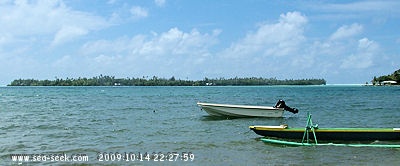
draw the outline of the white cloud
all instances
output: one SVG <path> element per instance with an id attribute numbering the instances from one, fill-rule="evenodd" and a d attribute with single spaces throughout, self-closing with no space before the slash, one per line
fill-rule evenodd
<path id="1" fill-rule="evenodd" d="M 208 35 L 210 34 L 202 34 L 194 28 L 191 32 L 187 33 L 181 31 L 177 28 L 173 28 L 166 32 L 162 33 L 161 35 L 157 35 L 151 41 L 145 42 L 142 48 L 139 53 L 142 54 L 170 54 L 174 55 L 191 54 L 196 54 L 199 52 L 206 51 L 208 47 L 213 45 L 217 42 L 215 38 L 219 33 Z"/>
<path id="2" fill-rule="evenodd" d="M 307 55 L 308 46 L 307 39 L 304 35 L 304 31 L 308 21 L 307 17 L 299 12 L 289 12 L 281 15 L 275 23 L 268 22 L 260 23 L 255 31 L 250 31 L 242 38 L 231 44 L 228 48 L 216 53 L 216 58 L 208 61 L 210 67 L 204 69 L 208 75 L 214 75 L 220 77 L 220 75 L 224 75 L 228 77 L 243 76 L 260 76 L 267 77 L 271 76 L 285 78 L 297 78 L 298 76 L 290 74 L 291 75 L 283 75 L 286 73 L 298 73 L 300 69 L 311 68 L 315 62 L 314 59 L 314 55 Z"/>
<path id="3" fill-rule="evenodd" d="M 53 66 L 53 60 L 60 55 L 70 54 L 72 51 L 62 52 L 72 47 L 66 43 L 80 39 L 79 37 L 110 26 L 110 24 L 102 17 L 90 13 L 75 10 L 69 7 L 61 0 L 53 0 L 49 1 L 45 0 L 31 1 L 0 1 L 0 68 L 4 71 L 9 71 L 3 78 L 9 79 L 24 78 L 42 78 L 52 74 L 53 78 L 57 70 L 60 74 L 68 71 L 63 69 L 67 66 L 71 69 L 71 65 L 58 66 Z M 51 46 L 58 46 L 63 43 L 63 47 L 56 50 L 48 49 Z M 60 61 L 55 60 L 59 65 L 63 61 L 69 60 L 66 58 Z M 69 59 L 74 60 L 75 56 L 71 56 Z M 0 82 L 3 86 L 6 82 Z"/>
<path id="4" fill-rule="evenodd" d="M 305 39 L 304 35 L 303 37 L 304 26 L 307 22 L 307 18 L 298 12 L 289 12 L 285 14 L 281 14 L 278 22 L 274 24 L 263 24 L 259 26 L 256 32 L 251 32 L 246 35 L 243 39 L 237 42 L 232 44 L 230 48 L 225 51 L 224 55 L 230 57 L 244 57 L 260 55 L 269 56 L 281 56 L 288 55 L 293 53 L 300 48 L 299 46 Z"/>
<path id="5" fill-rule="evenodd" d="M 136 19 L 144 18 L 148 16 L 148 13 L 147 9 L 144 8 L 139 6 L 134 6 L 130 9 L 130 13 L 131 13 L 133 18 Z"/>
<path id="6" fill-rule="evenodd" d="M 6 34 L 20 41 L 24 41 L 28 38 L 32 38 L 48 40 L 49 38 L 53 38 L 53 44 L 56 42 L 62 42 L 62 39 L 66 39 L 65 33 L 76 36 L 83 35 L 95 30 L 101 29 L 109 26 L 106 20 L 102 18 L 88 13 L 76 11 L 69 8 L 60 0 L 56 0 L 52 1 L 15 1 L 15 3 L 7 3 L 0 5 L 0 26 L 1 24 L 0 33 L 1 35 Z"/>
<path id="7" fill-rule="evenodd" d="M 103 54 L 100 55 L 94 58 L 95 62 L 99 64 L 106 65 L 112 65 L 113 67 L 118 66 L 120 65 L 115 65 L 123 61 L 122 57 L 117 55 L 118 56 L 107 56 Z"/>
<path id="8" fill-rule="evenodd" d="M 308 3 L 304 5 L 299 5 L 302 9 L 311 12 L 318 12 L 311 15 L 315 19 L 321 20 L 321 19 L 331 23 L 335 22 L 338 23 L 342 22 L 345 20 L 355 20 L 363 22 L 365 20 L 371 20 L 370 22 L 377 25 L 384 25 L 387 21 L 391 22 L 391 19 L 398 19 L 400 15 L 400 1 L 396 0 L 386 0 L 382 1 L 376 0 L 364 0 L 360 1 L 338 1 L 332 2 L 332 1 Z"/>
<path id="9" fill-rule="evenodd" d="M 363 26 L 359 24 L 355 23 L 351 25 L 350 26 L 346 25 L 341 26 L 337 31 L 330 36 L 330 39 L 333 40 L 338 40 L 354 36 L 360 34 L 363 30 Z"/>
<path id="10" fill-rule="evenodd" d="M 107 4 L 115 4 L 117 0 L 108 0 Z"/>
<path id="11" fill-rule="evenodd" d="M 356 52 L 357 53 L 352 54 L 343 60 L 343 62 L 340 67 L 346 69 L 364 69 L 370 67 L 374 64 L 374 60 L 375 56 L 379 53 L 379 45 L 373 41 L 370 40 L 366 38 L 363 38 L 358 41 L 358 46 Z"/>
<path id="12" fill-rule="evenodd" d="M 49 22 L 53 21 L 50 16 L 55 13 L 54 9 L 64 10 L 64 7 L 61 2 L 55 1 L 48 1 L 48 3 L 34 3 L 30 4 L 25 1 L 15 1 L 15 3 L 5 4 L 0 6 L 0 23 L 2 26 L 0 30 L 3 33 L 7 32 L 12 34 L 16 36 L 22 36 L 36 34 L 43 34 L 53 31 L 57 28 L 53 28 Z M 46 14 L 49 13 L 49 16 Z"/>
<path id="13" fill-rule="evenodd" d="M 202 68 L 198 66 L 211 56 L 210 49 L 218 43 L 217 38 L 221 30 L 215 30 L 210 33 L 202 33 L 195 29 L 188 32 L 184 32 L 177 28 L 172 28 L 167 31 L 159 34 L 153 31 L 150 35 L 137 35 L 130 38 L 126 37 L 122 37 L 114 40 L 101 40 L 86 43 L 79 51 L 86 56 L 87 63 L 91 63 L 91 68 L 104 71 L 116 71 L 119 66 L 124 66 L 123 70 L 127 70 L 136 75 L 156 75 L 162 77 L 168 77 L 172 76 L 181 77 L 187 77 L 189 72 L 201 72 Z"/>
<path id="14" fill-rule="evenodd" d="M 113 27 L 99 33 L 92 32 L 109 27 L 110 23 L 106 18 L 87 12 L 78 11 L 69 7 L 60 0 L 48 1 L 11 1 L 5 2 L 0 0 L 0 70 L 14 72 L 8 75 L 7 79 L 24 78 L 41 78 L 35 76 L 58 76 L 62 77 L 66 74 L 72 74 L 76 76 L 92 76 L 100 74 L 105 74 L 123 77 L 132 76 L 136 77 L 144 75 L 167 77 L 174 76 L 180 78 L 188 76 L 192 79 L 206 77 L 257 76 L 285 78 L 311 78 L 320 77 L 327 78 L 335 74 L 349 73 L 349 78 L 361 73 L 351 73 L 356 69 L 371 70 L 375 65 L 386 62 L 378 58 L 386 51 L 381 49 L 378 43 L 382 37 L 370 36 L 360 39 L 364 29 L 371 31 L 365 22 L 344 25 L 343 22 L 329 21 L 326 26 L 315 24 L 315 16 L 313 12 L 309 12 L 313 24 L 308 24 L 308 17 L 299 12 L 289 12 L 276 16 L 276 21 L 266 20 L 260 23 L 251 31 L 235 31 L 242 37 L 233 41 L 223 41 L 230 46 L 226 47 L 219 47 L 219 36 L 222 31 L 218 29 L 205 33 L 201 29 L 181 30 L 189 24 L 170 22 L 177 27 L 159 31 L 162 27 L 148 27 L 138 24 L 133 19 L 139 19 L 149 17 L 149 12 L 146 8 L 125 3 L 119 3 L 113 0 L 103 3 L 110 8 L 105 12 L 90 10 L 99 14 L 110 15 L 108 20 L 114 23 Z M 337 24 L 342 26 L 327 33 L 323 31 L 305 31 L 311 29 L 315 26 L 328 29 Z M 160 7 L 164 6 L 166 2 L 162 0 L 156 0 L 150 2 Z M 328 14 L 339 15 L 350 15 L 350 12 L 336 12 L 332 9 Z M 148 30 L 150 34 L 143 34 L 142 28 Z M 353 11 L 340 6 L 339 10 Z M 197 19 L 192 25 L 200 25 Z M 48 45 L 59 47 L 47 49 Z M 124 32 L 124 30 L 136 28 L 132 31 Z M 307 33 L 311 33 L 313 37 L 308 38 Z M 367 37 L 379 40 L 371 41 Z M 215 23 L 211 26 L 220 26 Z M 392 59 L 390 54 L 387 59 Z M 92 41 L 81 41 L 87 39 Z"/>
<path id="15" fill-rule="evenodd" d="M 118 53 L 135 56 L 161 56 L 184 55 L 197 55 L 203 52 L 207 52 L 208 48 L 211 47 L 217 43 L 217 36 L 219 35 L 219 31 L 217 30 L 210 34 L 205 33 L 205 34 L 200 33 L 198 30 L 194 29 L 189 32 L 184 32 L 176 28 L 172 28 L 166 32 L 159 34 L 152 32 L 154 34 L 150 36 L 146 35 L 136 35 L 130 39 L 125 37 L 112 41 L 101 40 L 87 43 L 82 47 L 81 51 L 87 54 L 98 54 L 106 52 L 112 53 L 110 52 Z"/>
<path id="16" fill-rule="evenodd" d="M 70 41 L 80 36 L 85 35 L 89 32 L 85 29 L 73 26 L 64 26 L 66 27 L 62 27 L 56 34 L 53 40 L 52 45 L 57 45 L 66 42 Z"/>
<path id="17" fill-rule="evenodd" d="M 165 4 L 166 0 L 154 0 L 155 4 L 160 7 L 163 7 Z"/>
<path id="18" fill-rule="evenodd" d="M 317 8 L 327 11 L 335 11 L 362 12 L 376 12 L 385 11 L 398 12 L 398 7 L 400 7 L 400 3 L 397 1 L 389 0 L 385 0 L 387 1 L 362 1 L 345 3 L 329 4 L 314 6 Z"/>
<path id="19" fill-rule="evenodd" d="M 141 48 L 146 39 L 146 35 L 137 35 L 131 38 L 125 37 L 121 37 L 115 40 L 99 40 L 85 43 L 80 50 L 82 54 L 87 56 L 101 54 L 122 54 L 129 55 L 133 53 L 131 52 L 137 52 L 137 50 Z"/>

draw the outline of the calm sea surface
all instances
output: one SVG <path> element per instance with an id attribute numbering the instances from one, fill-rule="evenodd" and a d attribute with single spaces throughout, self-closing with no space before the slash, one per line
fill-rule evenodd
<path id="1" fill-rule="evenodd" d="M 274 125 L 287 124 L 293 127 L 305 127 L 307 111 L 313 114 L 313 121 L 321 127 L 400 127 L 400 87 L 330 86 L 257 86 L 255 87 L 0 87 L 0 164 L 47 165 L 77 164 L 84 165 L 241 165 L 390 165 L 400 165 L 400 149 L 382 148 L 327 147 L 288 147 L 266 144 L 259 140 L 260 136 L 249 130 L 249 125 Z M 273 106 L 278 99 L 284 99 L 287 105 L 300 109 L 300 114 L 285 113 L 283 118 L 250 118 L 234 119 L 212 118 L 195 104 L 199 101 L 206 102 Z M 63 154 L 67 155 L 84 154 L 88 156 L 89 161 L 74 162 L 70 161 L 59 162 L 45 161 L 16 162 L 11 159 L 10 154 Z M 176 152 L 180 155 L 177 161 L 141 161 L 137 158 L 133 161 L 118 161 L 118 154 L 154 153 Z M 180 157 L 186 154 L 195 159 L 183 162 Z"/>

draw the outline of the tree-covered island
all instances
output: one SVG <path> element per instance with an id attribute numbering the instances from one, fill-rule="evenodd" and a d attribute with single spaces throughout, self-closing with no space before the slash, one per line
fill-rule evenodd
<path id="1" fill-rule="evenodd" d="M 377 77 L 375 75 L 374 77 L 371 81 L 373 85 L 384 85 L 388 84 L 393 85 L 399 85 L 400 83 L 400 69 L 399 69 L 395 71 L 391 74 Z"/>
<path id="2" fill-rule="evenodd" d="M 138 78 L 116 78 L 113 76 L 105 76 L 101 75 L 96 77 L 90 78 L 71 78 L 61 79 L 57 78 L 54 80 L 18 79 L 12 81 L 8 86 L 246 86 L 269 85 L 325 85 L 326 81 L 323 79 L 293 79 L 279 80 L 275 78 L 250 77 L 246 78 L 237 78 L 239 77 L 231 78 L 213 78 L 215 79 L 205 78 L 202 80 L 192 81 L 194 80 L 183 80 L 172 77 L 168 79 L 154 76 L 150 78 L 146 77 Z"/>

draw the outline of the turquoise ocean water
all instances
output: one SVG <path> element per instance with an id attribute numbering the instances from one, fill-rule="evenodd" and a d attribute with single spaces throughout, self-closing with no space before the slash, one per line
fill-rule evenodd
<path id="1" fill-rule="evenodd" d="M 254 87 L 0 87 L 0 165 L 16 164 L 29 165 L 67 165 L 71 164 L 86 165 L 234 165 L 384 165 L 400 165 L 400 149 L 339 147 L 288 147 L 266 144 L 259 140 L 260 136 L 249 130 L 249 125 L 274 125 L 287 124 L 293 127 L 305 127 L 307 111 L 313 114 L 313 121 L 321 127 L 400 127 L 400 86 L 382 87 L 348 86 L 256 86 Z M 210 117 L 195 104 L 199 101 L 204 102 L 273 106 L 278 99 L 284 99 L 287 105 L 300 109 L 300 114 L 285 113 L 283 118 L 252 118 L 230 119 Z M 41 158 L 47 161 L 12 161 L 10 154 L 25 154 L 33 156 L 57 154 L 68 155 L 86 155 L 89 161 L 51 161 L 51 159 Z M 147 159 L 131 161 L 123 160 L 119 154 L 153 154 L 170 154 L 175 151 L 180 156 L 172 161 L 167 160 L 161 161 L 147 161 Z"/>

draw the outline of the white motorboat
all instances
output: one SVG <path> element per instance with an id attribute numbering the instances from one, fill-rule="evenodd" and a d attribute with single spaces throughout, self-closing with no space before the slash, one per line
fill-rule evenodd
<path id="1" fill-rule="evenodd" d="M 283 100 L 279 100 L 275 107 L 264 106 L 242 105 L 222 104 L 208 103 L 198 102 L 197 105 L 199 106 L 209 114 L 213 116 L 226 117 L 234 117 L 238 118 L 243 117 L 282 117 L 285 109 L 293 113 L 297 113 L 298 111 L 297 109 L 293 109 L 287 106 Z"/>

